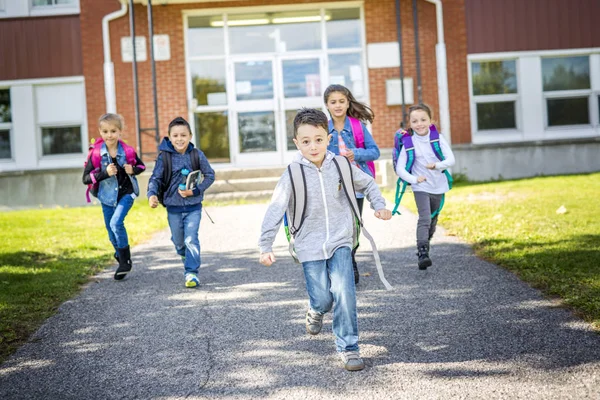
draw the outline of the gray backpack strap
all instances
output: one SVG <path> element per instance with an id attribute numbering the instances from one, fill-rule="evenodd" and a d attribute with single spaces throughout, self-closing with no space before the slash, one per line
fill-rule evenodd
<path id="1" fill-rule="evenodd" d="M 346 196 L 352 207 L 354 214 L 362 229 L 363 234 L 369 241 L 371 245 L 379 277 L 387 290 L 392 290 L 393 288 L 386 279 L 384 275 L 380 259 L 374 239 L 365 228 L 359 212 L 352 175 L 351 165 L 349 160 L 345 157 L 341 156 L 336 156 L 333 160 L 338 170 Z"/>
<path id="2" fill-rule="evenodd" d="M 292 208 L 287 211 L 284 219 L 285 223 L 286 234 L 289 244 L 289 251 L 295 262 L 300 263 L 294 249 L 294 237 L 301 227 L 305 219 L 307 187 L 303 166 L 297 163 L 293 163 L 288 166 L 288 170 L 292 187 L 293 204 Z"/>

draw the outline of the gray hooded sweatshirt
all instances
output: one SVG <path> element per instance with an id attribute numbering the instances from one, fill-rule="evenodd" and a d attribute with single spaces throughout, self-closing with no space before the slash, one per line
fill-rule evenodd
<path id="1" fill-rule="evenodd" d="M 339 247 L 352 247 L 354 227 L 354 219 L 351 206 L 344 192 L 339 174 L 333 161 L 334 154 L 328 151 L 320 169 L 298 152 L 292 161 L 303 165 L 306 179 L 307 191 L 305 219 L 299 231 L 296 233 L 294 247 L 300 262 L 329 259 Z M 273 242 L 283 220 L 284 213 L 293 205 L 292 184 L 287 168 L 275 188 L 270 204 L 263 220 L 259 245 L 261 253 L 271 252 Z M 385 208 L 385 200 L 373 178 L 353 165 L 352 171 L 355 190 L 364 194 L 371 204 L 371 208 L 378 210 Z"/>

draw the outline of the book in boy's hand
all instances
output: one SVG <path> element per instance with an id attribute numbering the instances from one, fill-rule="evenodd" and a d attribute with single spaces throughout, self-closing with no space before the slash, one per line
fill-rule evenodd
<path id="1" fill-rule="evenodd" d="M 192 190 L 196 188 L 203 180 L 203 176 L 200 170 L 195 170 L 197 171 L 190 172 L 187 177 L 186 184 L 186 189 L 188 190 Z"/>

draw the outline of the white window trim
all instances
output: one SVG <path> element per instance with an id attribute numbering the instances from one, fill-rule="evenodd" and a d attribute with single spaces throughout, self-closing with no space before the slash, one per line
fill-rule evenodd
<path id="1" fill-rule="evenodd" d="M 478 60 L 469 60 L 468 65 L 468 74 L 470 105 L 470 112 L 472 131 L 472 143 L 492 143 L 521 141 L 523 137 L 521 121 L 520 100 L 520 90 L 521 92 L 520 77 L 518 71 L 519 62 L 518 58 L 512 57 L 508 58 L 492 57 L 493 58 Z M 513 93 L 489 95 L 474 95 L 473 88 L 472 62 L 496 62 L 498 61 L 515 61 L 516 81 L 517 92 Z M 515 122 L 516 128 L 508 129 L 478 130 L 477 118 L 477 104 L 482 103 L 503 102 L 514 101 L 515 113 Z"/>
<path id="2" fill-rule="evenodd" d="M 600 137 L 600 112 L 599 108 L 600 84 L 600 48 L 583 48 L 585 49 L 562 50 L 550 50 L 473 54 L 467 56 L 472 143 L 476 144 L 517 142 L 535 140 L 548 140 L 580 138 Z M 505 130 L 477 131 L 476 108 L 476 103 L 486 101 L 493 101 L 487 96 L 473 96 L 471 62 L 501 61 L 515 59 L 517 63 L 517 90 L 519 95 L 516 101 L 516 107 L 517 130 Z M 579 55 L 590 56 L 590 89 L 566 91 L 560 91 L 544 92 L 542 86 L 539 95 L 544 104 L 538 116 L 523 115 L 521 94 L 523 79 L 537 79 L 542 80 L 541 71 L 530 76 L 522 76 L 519 64 L 520 58 L 538 58 L 541 68 L 541 58 L 546 57 L 567 57 Z M 589 95 L 589 102 L 590 124 L 582 125 L 547 127 L 547 98 L 583 97 Z M 522 131 L 526 118 L 539 118 L 544 120 L 538 132 L 526 132 Z M 565 138 L 565 130 L 569 130 L 569 137 Z M 493 95 L 503 97 L 508 101 L 507 95 Z M 500 101 L 501 97 L 495 97 Z"/>
<path id="3" fill-rule="evenodd" d="M 75 0 L 75 4 L 59 4 L 39 6 L 33 6 L 33 0 L 29 0 L 30 12 L 30 16 L 34 17 L 37 16 L 67 15 L 76 14 L 80 14 L 80 0 Z"/>

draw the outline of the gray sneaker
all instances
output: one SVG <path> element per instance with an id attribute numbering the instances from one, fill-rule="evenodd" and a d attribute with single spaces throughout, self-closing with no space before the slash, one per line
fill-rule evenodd
<path id="1" fill-rule="evenodd" d="M 360 356 L 359 351 L 345 351 L 340 353 L 341 358 L 344 364 L 344 368 L 349 371 L 358 371 L 363 370 L 365 366 L 364 362 Z"/>
<path id="2" fill-rule="evenodd" d="M 322 328 L 323 314 L 320 314 L 309 309 L 306 315 L 306 329 L 307 333 L 314 335 L 318 334 Z"/>

